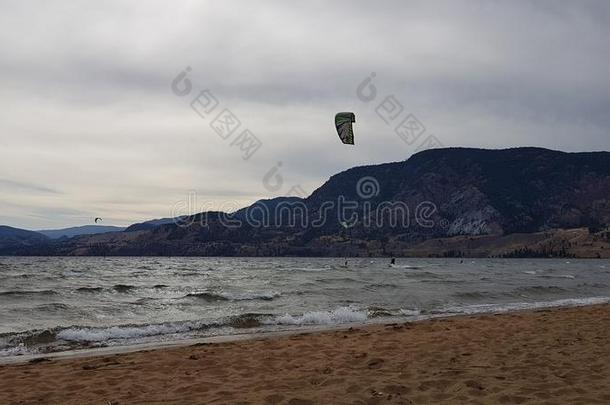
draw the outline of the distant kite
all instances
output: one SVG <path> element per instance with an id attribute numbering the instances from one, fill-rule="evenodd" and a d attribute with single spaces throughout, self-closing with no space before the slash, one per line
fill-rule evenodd
<path id="1" fill-rule="evenodd" d="M 95 223 L 101 222 L 102 220 L 102 218 L 96 217 L 94 220 Z"/>
<path id="2" fill-rule="evenodd" d="M 341 112 L 336 114 L 335 119 L 335 126 L 338 134 L 343 144 L 354 144 L 354 135 L 352 125 L 355 121 L 355 114 L 351 112 Z"/>

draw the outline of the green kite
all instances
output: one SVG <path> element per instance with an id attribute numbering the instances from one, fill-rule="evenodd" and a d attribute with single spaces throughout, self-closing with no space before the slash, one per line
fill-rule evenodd
<path id="1" fill-rule="evenodd" d="M 343 144 L 347 144 L 354 145 L 354 135 L 352 125 L 355 121 L 355 114 L 351 112 L 341 112 L 336 114 L 335 119 L 335 126 L 338 134 Z"/>

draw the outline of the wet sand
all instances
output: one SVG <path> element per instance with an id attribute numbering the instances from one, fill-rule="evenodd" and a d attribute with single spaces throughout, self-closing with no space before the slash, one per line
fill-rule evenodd
<path id="1" fill-rule="evenodd" d="M 452 403 L 495 404 L 610 404 L 610 304 L 585 307 L 534 311 L 497 315 L 484 315 L 375 326 L 235 342 L 205 344 L 85 358 L 38 360 L 29 363 L 0 366 L 0 403 L 71 404 L 176 404 L 239 403 L 300 404 L 385 403 L 408 404 Z"/>

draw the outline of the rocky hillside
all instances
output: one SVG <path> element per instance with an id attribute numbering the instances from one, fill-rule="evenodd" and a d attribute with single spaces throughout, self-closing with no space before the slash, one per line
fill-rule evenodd
<path id="1" fill-rule="evenodd" d="M 417 252 L 435 255 L 425 241 L 446 240 L 454 252 L 470 252 L 459 247 L 475 239 L 501 241 L 491 250 L 474 250 L 467 254 L 518 255 L 521 246 L 507 235 L 548 234 L 561 229 L 584 229 L 592 235 L 604 231 L 610 222 L 610 152 L 567 153 L 537 148 L 521 148 L 498 150 L 449 148 L 429 150 L 416 154 L 406 161 L 353 168 L 333 176 L 306 199 L 282 198 L 260 201 L 233 214 L 205 213 L 171 222 L 165 221 L 130 228 L 125 232 L 73 238 L 53 245 L 55 254 L 201 255 L 371 255 L 414 252 L 414 247 L 425 246 Z M 565 249 L 550 253 L 547 248 L 539 255 L 568 254 Z M 503 251 L 502 241 L 510 241 Z"/>

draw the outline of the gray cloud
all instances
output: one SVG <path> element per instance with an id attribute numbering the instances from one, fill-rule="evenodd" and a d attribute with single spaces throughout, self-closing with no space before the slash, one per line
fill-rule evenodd
<path id="1" fill-rule="evenodd" d="M 9 180 L 0 178 L 0 187 L 6 192 L 14 191 L 21 192 L 48 193 L 55 194 L 61 193 L 59 191 L 54 189 L 39 185 Z"/>
<path id="2" fill-rule="evenodd" d="M 0 6 L 0 40 L 4 48 L 0 58 L 0 153 L 1 221 L 10 225 L 35 228 L 80 225 L 91 215 L 102 215 L 118 225 L 170 214 L 172 204 L 186 197 L 188 190 L 197 190 L 199 199 L 220 206 L 229 199 L 238 205 L 285 192 L 296 183 L 311 192 L 331 175 L 352 166 L 402 160 L 414 153 L 417 145 L 406 145 L 375 113 L 375 104 L 391 93 L 447 146 L 503 147 L 533 145 L 573 151 L 608 149 L 610 90 L 610 5 L 604 1 L 366 1 L 250 2 L 244 1 L 216 2 L 113 1 L 91 4 L 55 1 L 1 2 Z M 190 97 L 179 98 L 170 92 L 170 82 L 185 66 L 192 66 L 190 77 L 195 89 L 211 89 L 225 108 L 230 108 L 264 145 L 250 161 L 243 161 L 238 150 L 216 135 L 189 107 Z M 331 123 L 335 111 L 356 111 L 356 148 L 339 145 Z M 356 98 L 356 86 L 373 71 L 380 98 L 369 106 Z M 261 178 L 279 161 L 285 186 L 275 193 L 264 189 Z"/>

